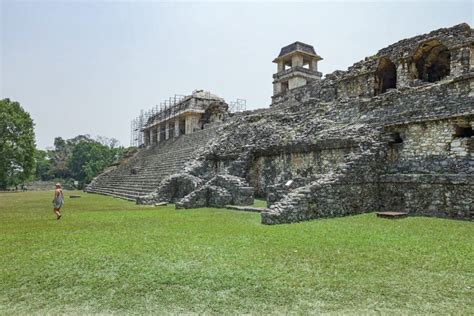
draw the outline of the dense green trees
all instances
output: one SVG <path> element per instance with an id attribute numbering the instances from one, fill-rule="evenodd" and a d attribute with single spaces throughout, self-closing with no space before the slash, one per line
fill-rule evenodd
<path id="1" fill-rule="evenodd" d="M 17 185 L 23 182 L 32 174 L 35 164 L 34 153 L 35 155 L 35 137 L 33 128 L 34 124 L 29 114 L 22 108 L 18 102 L 13 102 L 8 99 L 0 100 L 0 189 L 5 189 L 9 186 Z"/>
<path id="2" fill-rule="evenodd" d="M 96 176 L 102 172 L 106 167 L 119 160 L 128 149 L 121 147 L 116 147 L 119 142 L 115 139 L 111 139 L 104 137 L 97 137 L 97 139 L 93 139 L 88 135 L 80 135 L 73 138 L 65 140 L 60 137 L 56 137 L 54 141 L 54 148 L 47 151 L 36 150 L 36 177 L 40 180 L 50 180 L 54 179 L 73 180 L 79 181 L 81 186 L 89 182 Z"/>
<path id="3" fill-rule="evenodd" d="M 73 178 L 78 180 L 84 183 L 88 183 L 114 161 L 116 150 L 95 141 L 87 141 L 83 140 L 76 144 L 73 149 L 68 161 L 68 167 L 72 174 Z"/>
<path id="4" fill-rule="evenodd" d="M 35 154 L 36 167 L 35 168 L 35 179 L 44 181 L 49 180 L 53 178 L 50 173 L 51 163 L 51 161 L 48 156 L 48 152 L 43 150 L 36 149 Z"/>

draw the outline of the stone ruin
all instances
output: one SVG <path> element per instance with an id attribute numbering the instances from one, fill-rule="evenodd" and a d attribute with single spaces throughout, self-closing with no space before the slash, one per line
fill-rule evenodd
<path id="1" fill-rule="evenodd" d="M 220 207 L 230 204 L 239 205 L 251 205 L 255 196 L 265 198 L 268 206 L 260 215 L 263 224 L 289 223 L 313 219 L 357 214 L 378 211 L 402 211 L 412 214 L 472 220 L 474 216 L 474 40 L 473 31 L 468 24 L 461 24 L 397 42 L 356 63 L 346 71 L 336 71 L 323 77 L 317 69 L 317 62 L 321 60 L 312 46 L 299 42 L 284 47 L 274 61 L 278 66 L 278 72 L 273 76 L 274 94 L 269 108 L 228 115 L 212 136 L 189 156 L 178 172 L 159 179 L 159 183 L 153 191 L 137 197 L 137 203 L 174 202 L 177 208 Z"/>
<path id="2" fill-rule="evenodd" d="M 144 142 L 146 146 L 155 144 L 182 135 L 188 135 L 194 133 L 195 131 L 204 129 L 206 125 L 218 122 L 223 122 L 228 117 L 228 106 L 223 99 L 209 92 L 201 90 L 196 90 L 190 95 L 185 97 L 176 104 L 165 109 L 149 117 L 146 124 L 143 128 Z"/>

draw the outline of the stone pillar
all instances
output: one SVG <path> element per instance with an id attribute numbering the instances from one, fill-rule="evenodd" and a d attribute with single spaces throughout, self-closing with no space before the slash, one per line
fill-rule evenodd
<path id="1" fill-rule="evenodd" d="M 281 84 L 280 82 L 277 82 L 273 83 L 273 95 L 276 95 L 280 93 L 281 91 Z"/>
<path id="2" fill-rule="evenodd" d="M 160 128 L 161 128 L 159 124 L 157 124 L 155 132 L 156 134 L 156 142 L 159 143 L 160 141 Z"/>
<path id="3" fill-rule="evenodd" d="M 185 118 L 185 134 L 192 134 L 193 132 L 192 115 L 187 115 Z"/>
<path id="4" fill-rule="evenodd" d="M 409 73 L 409 69 L 408 61 L 406 60 L 399 60 L 397 64 L 396 74 L 397 78 L 396 83 L 396 88 L 402 88 L 407 87 L 409 86 L 412 79 L 411 78 Z"/>
<path id="5" fill-rule="evenodd" d="M 169 121 L 166 121 L 165 126 L 165 139 L 168 140 L 170 135 L 169 134 Z"/>
<path id="6" fill-rule="evenodd" d="M 315 59 L 311 59 L 309 66 L 309 69 L 312 71 L 316 72 L 318 70 L 317 66 L 317 62 L 319 62 Z"/>
<path id="7" fill-rule="evenodd" d="M 179 124 L 179 117 L 176 117 L 174 123 L 175 121 L 174 125 L 175 123 L 174 128 L 175 126 L 174 133 L 174 137 L 178 137 L 180 133 Z"/>
<path id="8" fill-rule="evenodd" d="M 449 50 L 451 54 L 450 63 L 450 77 L 456 77 L 468 72 L 472 69 L 473 65 L 471 64 L 472 60 L 471 54 L 473 53 L 473 49 L 468 47 L 461 47 Z"/>
<path id="9" fill-rule="evenodd" d="M 303 56 L 299 55 L 293 55 L 292 58 L 292 67 L 301 66 L 302 68 L 303 64 Z"/>
<path id="10" fill-rule="evenodd" d="M 278 60 L 278 72 L 280 72 L 284 71 L 284 63 L 281 59 L 279 62 Z"/>

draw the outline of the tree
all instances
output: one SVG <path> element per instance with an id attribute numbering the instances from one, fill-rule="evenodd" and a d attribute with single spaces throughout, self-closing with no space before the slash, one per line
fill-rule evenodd
<path id="1" fill-rule="evenodd" d="M 115 157 L 115 151 L 107 146 L 103 145 L 96 141 L 92 140 L 82 140 L 76 144 L 72 150 L 72 152 L 68 162 L 68 166 L 72 174 L 72 176 L 82 184 L 90 182 L 93 178 L 104 170 L 108 166 L 112 163 Z"/>
<path id="2" fill-rule="evenodd" d="M 11 185 L 17 185 L 26 180 L 33 173 L 35 162 L 34 158 L 35 150 L 35 143 L 34 124 L 29 114 L 22 108 L 18 102 L 13 102 L 8 99 L 4 99 L 0 101 L 0 189 L 5 189 Z"/>
<path id="3" fill-rule="evenodd" d="M 37 149 L 35 152 L 35 160 L 36 164 L 35 171 L 35 175 L 36 179 L 44 181 L 50 180 L 54 177 L 53 176 L 51 172 L 51 159 L 49 159 L 48 152 L 46 151 Z"/>
<path id="4" fill-rule="evenodd" d="M 122 147 L 118 147 L 118 143 L 117 139 L 98 136 L 95 140 L 86 134 L 77 136 L 67 140 L 60 137 L 54 138 L 54 148 L 46 151 L 36 150 L 35 156 L 36 166 L 35 172 L 37 180 L 43 180 L 62 179 L 61 182 L 75 180 L 79 181 L 81 186 L 89 182 L 106 168 L 113 163 L 117 163 L 129 150 Z"/>
<path id="5" fill-rule="evenodd" d="M 114 138 L 110 138 L 102 136 L 97 136 L 96 139 L 96 141 L 103 145 L 110 147 L 112 149 L 119 147 L 119 142 L 118 140 Z"/>

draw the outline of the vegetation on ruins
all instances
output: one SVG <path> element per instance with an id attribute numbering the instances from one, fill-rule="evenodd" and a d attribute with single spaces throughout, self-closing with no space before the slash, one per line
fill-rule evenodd
<path id="1" fill-rule="evenodd" d="M 35 143 L 34 124 L 29 114 L 23 109 L 19 103 L 8 99 L 0 100 L 0 189 L 5 189 L 9 186 L 14 186 L 19 184 L 26 180 L 32 173 L 34 168 L 34 157 Z"/>
<path id="2" fill-rule="evenodd" d="M 472 299 L 474 240 L 471 222 L 421 217 L 411 217 L 400 220 L 379 219 L 373 214 L 274 226 L 261 225 L 259 214 L 217 209 L 175 210 L 173 206 L 159 207 L 142 206 L 122 200 L 98 195 L 81 193 L 81 199 L 70 199 L 68 195 L 80 192 L 67 192 L 63 219 L 56 221 L 50 208 L 51 192 L 0 193 L 0 220 L 2 227 L 0 242 L 0 314 L 140 314 L 193 313 L 228 314 L 250 313 L 259 314 L 284 313 L 417 314 L 472 314 L 474 303 Z"/>

